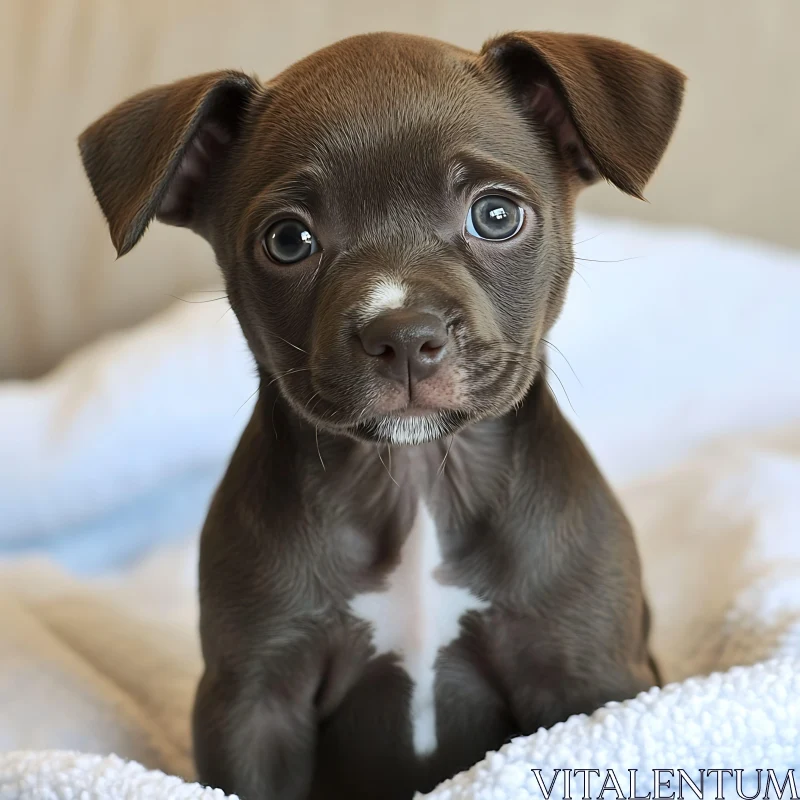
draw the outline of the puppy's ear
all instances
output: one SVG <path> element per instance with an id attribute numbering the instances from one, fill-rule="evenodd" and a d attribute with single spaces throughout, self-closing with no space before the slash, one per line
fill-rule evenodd
<path id="1" fill-rule="evenodd" d="M 522 32 L 508 34 L 487 42 L 481 52 L 481 58 L 502 77 L 525 113 L 549 134 L 558 152 L 577 177 L 588 185 L 602 176 L 627 193 L 640 198 L 645 185 L 658 165 L 676 124 L 682 100 L 685 78 L 679 70 L 659 58 L 622 43 L 594 36 Z"/>
<path id="2" fill-rule="evenodd" d="M 88 127 L 78 139 L 82 161 L 97 199 L 108 222 L 113 243 L 119 256 L 129 251 L 139 240 L 153 217 L 169 224 L 189 226 L 195 221 L 196 202 L 213 169 L 238 134 L 246 104 L 259 87 L 254 80 L 239 72 L 218 72 L 198 76 L 145 91 L 120 104 Z"/>

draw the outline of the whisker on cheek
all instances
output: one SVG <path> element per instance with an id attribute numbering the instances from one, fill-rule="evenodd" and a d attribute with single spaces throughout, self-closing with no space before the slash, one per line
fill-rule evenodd
<path id="1" fill-rule="evenodd" d="M 577 380 L 579 384 L 583 389 L 583 385 L 568 359 L 564 353 L 555 345 L 544 337 L 541 341 L 554 350 L 561 356 L 568 366 L 576 380 Z"/>
<path id="2" fill-rule="evenodd" d="M 558 375 L 553 368 L 549 365 L 545 363 L 544 365 L 546 369 L 550 371 L 554 376 L 558 382 L 561 387 L 563 393 L 566 398 L 569 405 L 573 412 L 577 415 L 577 413 L 571 401 L 563 383 Z M 553 391 L 551 386 L 551 392 Z M 555 392 L 553 392 L 553 393 L 555 397 Z M 548 386 L 550 385 L 548 381 Z"/>
<path id="3" fill-rule="evenodd" d="M 290 375 L 295 374 L 301 372 L 306 372 L 310 371 L 310 368 L 293 368 L 286 371 L 273 377 L 269 382 L 265 388 L 269 388 L 272 384 L 281 379 Z"/>
<path id="4" fill-rule="evenodd" d="M 307 401 L 305 404 L 306 409 L 308 409 L 308 405 L 312 402 L 311 401 L 319 397 L 319 392 L 315 391 Z"/>
<path id="5" fill-rule="evenodd" d="M 322 398 L 318 396 L 317 397 L 314 403 L 314 404 L 308 411 L 309 416 L 313 416 L 314 413 L 317 406 Z"/>
<path id="6" fill-rule="evenodd" d="M 281 336 L 270 331 L 265 331 L 268 335 L 273 337 L 283 342 L 298 351 L 306 355 L 309 353 L 304 349 Z"/>

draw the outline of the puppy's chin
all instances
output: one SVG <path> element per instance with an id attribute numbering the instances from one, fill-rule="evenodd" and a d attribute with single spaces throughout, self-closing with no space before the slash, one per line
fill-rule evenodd
<path id="1" fill-rule="evenodd" d="M 448 410 L 425 414 L 391 414 L 377 417 L 358 424 L 350 433 L 359 439 L 395 445 L 420 445 L 446 437 L 455 433 L 469 421 L 465 414 Z"/>

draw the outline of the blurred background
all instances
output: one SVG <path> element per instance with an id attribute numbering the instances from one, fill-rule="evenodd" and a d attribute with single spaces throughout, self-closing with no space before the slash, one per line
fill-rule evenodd
<path id="1" fill-rule="evenodd" d="M 646 194 L 650 204 L 639 203 L 602 184 L 584 194 L 581 208 L 606 215 L 634 217 L 656 223 L 681 223 L 800 248 L 800 217 L 796 193 L 800 171 L 800 103 L 796 102 L 800 67 L 800 3 L 795 0 L 674 0 L 665 3 L 636 0 L 504 0 L 495 3 L 482 0 L 304 0 L 300 3 L 263 0 L 1 0 L 0 11 L 0 165 L 0 378 L 40 376 L 68 353 L 106 331 L 132 325 L 191 290 L 220 284 L 211 253 L 201 239 L 157 224 L 132 254 L 116 264 L 106 229 L 81 169 L 74 140 L 85 126 L 121 99 L 149 85 L 223 67 L 240 68 L 266 79 L 308 52 L 353 33 L 380 30 L 404 31 L 434 36 L 474 49 L 490 36 L 509 29 L 549 29 L 600 34 L 624 40 L 675 62 L 689 77 L 686 102 L 674 141 Z"/>

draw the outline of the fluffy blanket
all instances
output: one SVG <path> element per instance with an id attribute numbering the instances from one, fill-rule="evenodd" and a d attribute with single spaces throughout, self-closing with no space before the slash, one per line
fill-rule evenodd
<path id="1" fill-rule="evenodd" d="M 586 219 L 578 230 L 578 269 L 564 319 L 552 337 L 552 388 L 610 476 L 639 532 L 645 576 L 655 613 L 653 644 L 669 685 L 515 741 L 429 795 L 437 800 L 546 797 L 562 797 L 568 770 L 593 770 L 590 797 L 629 795 L 629 770 L 637 770 L 638 794 L 677 791 L 677 769 L 696 782 L 705 776 L 705 796 L 716 797 L 718 776 L 726 796 L 765 790 L 768 779 L 781 785 L 800 763 L 800 371 L 796 370 L 800 332 L 800 257 L 694 232 L 663 231 Z M 254 375 L 239 332 L 222 302 L 180 305 L 133 331 L 118 334 L 82 351 L 41 382 L 0 385 L 0 672 L 0 798 L 203 798 L 223 795 L 191 783 L 192 773 L 188 717 L 200 663 L 196 634 L 194 537 L 210 492 L 249 413 Z M 582 796 L 584 775 L 571 774 L 573 796 Z"/>

